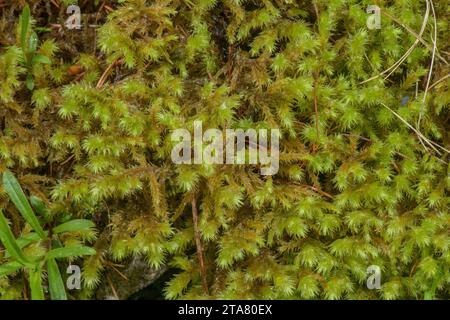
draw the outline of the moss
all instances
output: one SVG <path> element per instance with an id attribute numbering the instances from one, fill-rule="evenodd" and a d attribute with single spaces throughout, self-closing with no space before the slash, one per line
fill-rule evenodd
<path id="1" fill-rule="evenodd" d="M 99 28 L 84 27 L 81 31 L 55 27 L 66 19 L 64 4 L 41 7 L 38 1 L 29 1 L 39 39 L 39 53 L 51 59 L 51 65 L 39 64 L 30 69 L 35 85 L 32 91 L 26 89 L 26 72 L 21 63 L 20 37 L 18 31 L 20 4 L 7 4 L 0 20 L 0 171 L 8 169 L 20 176 L 24 190 L 47 201 L 56 215 L 68 207 L 75 217 L 94 220 L 102 236 L 94 244 L 98 254 L 83 261 L 85 288 L 73 298 L 94 297 L 96 289 L 108 282 L 104 274 L 114 272 L 111 265 L 123 263 L 125 270 L 132 256 L 143 256 L 151 269 L 173 268 L 178 271 L 164 286 L 165 298 L 308 299 L 401 299 L 449 299 L 450 260 L 449 209 L 449 161 L 448 26 L 445 1 L 381 1 L 381 29 L 367 29 L 367 1 L 331 1 L 231 0 L 156 1 L 128 0 L 86 4 L 80 8 L 85 20 Z M 192 132 L 194 121 L 202 121 L 205 128 L 281 129 L 280 171 L 274 176 L 261 176 L 257 165 L 175 165 L 171 159 L 173 129 L 185 128 Z M 17 278 L 0 279 L 0 295 L 5 298 L 27 294 L 20 291 Z M 367 268 L 374 264 L 382 270 L 381 290 L 367 289 Z M 0 203 L 10 218 L 15 214 L 3 197 Z M 27 228 L 15 217 L 14 230 Z M 435 21 L 437 49 L 433 50 L 433 42 Z M 421 39 L 417 39 L 429 7 Z"/>

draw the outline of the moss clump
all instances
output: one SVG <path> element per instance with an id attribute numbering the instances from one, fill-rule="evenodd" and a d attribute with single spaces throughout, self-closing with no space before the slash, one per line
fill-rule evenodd
<path id="1" fill-rule="evenodd" d="M 20 37 L 10 34 L 18 25 L 21 8 L 15 3 L 4 8 L 0 26 L 0 169 L 16 172 L 25 189 L 52 202 L 52 214 L 59 215 L 68 209 L 77 217 L 92 219 L 101 233 L 95 246 L 98 253 L 82 261 L 84 289 L 73 297 L 94 297 L 98 286 L 109 285 L 104 275 L 134 255 L 144 257 L 152 269 L 169 265 L 179 271 L 165 285 L 165 298 L 310 299 L 425 299 L 450 297 L 449 133 L 448 42 L 449 32 L 445 1 L 381 1 L 381 29 L 367 29 L 367 1 L 211 0 L 124 0 L 80 7 L 85 20 L 100 27 L 69 30 L 53 26 L 64 21 L 65 4 L 48 5 L 44 11 L 37 1 L 29 1 L 35 28 L 54 27 L 39 33 L 38 54 L 50 58 L 52 64 L 36 64 L 30 71 L 35 82 L 32 92 L 26 88 L 26 70 L 22 67 Z M 261 176 L 257 165 L 175 165 L 171 159 L 171 131 L 181 128 L 192 130 L 194 121 L 202 121 L 205 128 L 280 128 L 280 171 L 274 176 Z M 0 278 L 0 296 L 26 298 L 20 277 Z M 382 270 L 381 290 L 369 290 L 366 285 L 368 266 L 377 265 Z M 5 199 L 1 201 L 18 234 L 27 230 Z"/>

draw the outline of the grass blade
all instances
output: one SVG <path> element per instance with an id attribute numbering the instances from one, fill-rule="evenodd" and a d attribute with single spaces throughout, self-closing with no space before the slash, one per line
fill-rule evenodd
<path id="1" fill-rule="evenodd" d="M 41 267 L 36 267 L 38 268 L 34 268 L 30 269 L 29 278 L 31 293 L 31 299 L 34 300 L 43 300 L 45 299 L 44 292 L 42 284 Z"/>
<path id="2" fill-rule="evenodd" d="M 36 33 L 36 32 L 33 31 L 30 35 L 29 44 L 29 53 L 35 53 L 37 49 L 38 43 L 38 37 Z"/>
<path id="3" fill-rule="evenodd" d="M 47 260 L 48 279 L 50 295 L 52 300 L 67 300 L 66 292 L 65 291 L 65 287 L 61 276 L 60 271 L 55 259 L 51 258 Z"/>
<path id="4" fill-rule="evenodd" d="M 41 199 L 37 197 L 32 195 L 29 199 L 31 205 L 34 211 L 38 216 L 38 218 L 41 222 L 42 225 L 51 221 L 50 213 L 45 204 Z"/>
<path id="5" fill-rule="evenodd" d="M 12 257 L 22 264 L 27 264 L 28 262 L 18 245 L 4 215 L 0 209 L 0 239 L 3 244 L 5 248 Z"/>
<path id="6" fill-rule="evenodd" d="M 48 215 L 48 211 L 44 203 L 41 199 L 33 195 L 29 197 L 31 205 L 33 208 L 37 213 L 38 214 L 44 217 L 45 217 Z"/>
<path id="7" fill-rule="evenodd" d="M 38 54 L 36 55 L 34 55 L 32 59 L 32 65 L 37 64 L 35 63 L 49 64 L 49 65 L 51 64 L 51 60 L 46 56 Z"/>
<path id="8" fill-rule="evenodd" d="M 27 51 L 27 38 L 30 25 L 30 18 L 31 16 L 30 9 L 28 5 L 26 5 L 23 10 L 20 19 L 21 40 L 22 47 L 23 51 L 23 54 L 26 55 Z"/>
<path id="9" fill-rule="evenodd" d="M 47 238 L 38 220 L 26 198 L 24 193 L 19 184 L 17 180 L 11 172 L 7 171 L 3 173 L 3 182 L 4 188 L 11 200 L 24 218 L 42 239 Z"/>
<path id="10" fill-rule="evenodd" d="M 34 81 L 32 76 L 31 73 L 28 73 L 26 80 L 26 86 L 30 91 L 34 89 Z"/>
<path id="11" fill-rule="evenodd" d="M 0 266 L 0 277 L 1 277 L 13 274 L 20 270 L 23 266 L 23 265 L 18 262 L 14 261 L 12 262 L 5 263 L 1 265 Z"/>
<path id="12" fill-rule="evenodd" d="M 95 249 L 89 247 L 83 246 L 76 246 L 72 247 L 68 247 L 58 248 L 51 250 L 47 253 L 47 259 L 54 259 L 65 258 L 78 257 L 86 255 L 92 255 L 96 254 L 96 253 Z"/>
<path id="13" fill-rule="evenodd" d="M 53 229 L 53 233 L 74 232 L 81 231 L 85 231 L 91 229 L 95 227 L 95 225 L 92 221 L 84 219 L 75 219 L 70 221 L 59 225 Z"/>
<path id="14" fill-rule="evenodd" d="M 19 248 L 22 249 L 26 247 L 32 243 L 40 240 L 40 237 L 35 233 L 33 232 L 26 235 L 16 239 L 16 242 Z M 7 249 L 5 253 L 5 258 L 9 258 L 11 256 L 8 251 Z"/>

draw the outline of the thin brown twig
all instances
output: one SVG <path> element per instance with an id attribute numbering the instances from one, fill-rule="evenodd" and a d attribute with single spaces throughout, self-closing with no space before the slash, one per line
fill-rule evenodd
<path id="1" fill-rule="evenodd" d="M 425 46 L 430 50 L 432 50 L 433 49 L 431 45 L 427 43 L 424 39 L 413 30 L 411 28 L 404 24 L 395 17 L 383 10 L 382 9 L 381 13 L 395 22 L 401 26 L 412 35 Z M 449 62 L 438 53 L 440 52 L 436 52 L 436 55 L 444 64 L 449 65 Z"/>
<path id="2" fill-rule="evenodd" d="M 317 1 L 313 1 L 313 5 L 317 20 L 319 19 L 319 13 L 318 8 L 316 2 Z"/>
<path id="3" fill-rule="evenodd" d="M 430 90 L 440 83 L 446 79 L 450 77 L 450 73 L 440 79 L 434 82 L 429 88 L 429 90 Z"/>
<path id="4" fill-rule="evenodd" d="M 450 150 L 449 150 L 442 146 L 427 138 L 418 130 L 411 125 L 397 113 L 390 108 L 386 105 L 384 103 L 380 102 L 380 104 L 386 108 L 398 118 L 409 128 L 414 131 L 419 138 L 419 140 L 425 148 L 428 152 L 429 151 L 425 145 L 425 143 L 431 147 L 437 154 L 441 155 L 441 153 L 436 147 L 441 149 L 450 154 Z M 445 163 L 444 161 L 438 158 L 436 158 L 440 161 Z"/>
<path id="5" fill-rule="evenodd" d="M 124 280 L 128 281 L 129 279 L 112 264 L 109 264 L 109 265 L 115 272 L 119 274 L 119 276 L 123 278 Z"/>
<path id="6" fill-rule="evenodd" d="M 113 61 L 107 68 L 102 75 L 98 82 L 96 86 L 97 89 L 99 89 L 103 86 L 111 71 L 113 67 L 121 63 L 121 60 L 119 59 L 114 61 Z"/>
<path id="7" fill-rule="evenodd" d="M 58 8 L 60 8 L 59 2 L 58 4 L 55 0 L 54 0 L 49 1 Z"/>
<path id="8" fill-rule="evenodd" d="M 389 72 L 389 74 L 383 78 L 386 79 L 384 80 L 388 79 L 391 74 L 403 63 L 414 50 L 416 46 L 417 46 L 419 42 L 419 38 L 421 38 L 425 30 L 429 16 L 430 7 L 429 2 L 428 0 L 426 2 L 426 10 L 420 31 L 418 35 L 417 34 L 416 39 L 409 49 L 405 52 L 403 56 L 391 66 L 387 69 L 376 75 L 359 83 L 359 84 L 363 84 L 371 81 L 380 77 L 385 74 Z M 389 15 L 389 14 L 382 11 L 384 15 Z"/>
<path id="9" fill-rule="evenodd" d="M 310 189 L 321 195 L 331 199 L 332 199 L 336 198 L 332 195 L 314 186 L 305 184 L 295 183 L 296 185 Z"/>
<path id="10" fill-rule="evenodd" d="M 209 296 L 209 292 L 207 280 L 206 276 L 206 272 L 203 254 L 203 249 L 200 237 L 200 234 L 198 226 L 198 214 L 196 201 L 196 197 L 194 196 L 191 203 L 192 207 L 192 212 L 194 229 L 195 239 L 197 249 L 197 253 L 199 262 L 201 279 L 202 279 L 202 284 L 205 295 Z"/>
<path id="11" fill-rule="evenodd" d="M 114 287 L 112 282 L 109 276 L 107 276 L 107 279 L 110 286 L 113 294 L 116 299 L 119 300 L 120 300 L 116 290 Z"/>
<path id="12" fill-rule="evenodd" d="M 73 154 L 70 156 L 64 161 L 59 165 L 62 166 L 69 162 L 69 161 L 75 157 L 75 154 Z"/>
<path id="13" fill-rule="evenodd" d="M 432 56 L 429 70 L 426 83 L 422 104 L 420 108 L 419 118 L 417 122 L 417 129 L 420 130 L 420 126 L 422 118 L 423 113 L 423 109 L 426 102 L 426 98 L 428 93 L 431 80 L 437 47 L 437 23 L 435 11 L 434 6 L 432 0 L 429 0 L 429 1 L 432 11 L 434 23 L 434 32 L 433 45 Z"/>

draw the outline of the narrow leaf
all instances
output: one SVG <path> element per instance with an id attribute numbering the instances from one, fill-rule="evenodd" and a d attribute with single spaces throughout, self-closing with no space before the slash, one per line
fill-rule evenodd
<path id="1" fill-rule="evenodd" d="M 4 246 L 11 256 L 19 262 L 23 264 L 29 263 L 26 259 L 18 245 L 11 230 L 8 225 L 7 220 L 0 209 L 0 239 Z"/>
<path id="2" fill-rule="evenodd" d="M 20 249 L 24 248 L 30 244 L 34 242 L 36 242 L 40 240 L 40 238 L 38 234 L 33 232 L 30 233 L 25 235 L 17 239 L 16 241 Z"/>
<path id="3" fill-rule="evenodd" d="M 18 271 L 24 266 L 18 262 L 14 261 L 12 262 L 8 262 L 1 265 L 0 266 L 0 277 L 9 275 L 13 274 Z"/>
<path id="4" fill-rule="evenodd" d="M 29 278 L 31 293 L 31 299 L 34 300 L 43 300 L 45 299 L 44 294 L 44 292 L 42 284 L 41 267 L 38 267 L 30 269 Z"/>
<path id="5" fill-rule="evenodd" d="M 84 219 L 76 219 L 59 225 L 53 229 L 54 234 L 55 233 L 72 232 L 83 231 L 88 230 L 95 227 L 95 225 L 92 221 Z"/>
<path id="6" fill-rule="evenodd" d="M 32 59 L 32 65 L 34 65 L 36 63 L 51 64 L 51 60 L 46 56 L 37 54 L 38 55 L 34 55 Z"/>
<path id="7" fill-rule="evenodd" d="M 36 233 L 32 232 L 15 240 L 19 248 L 22 249 L 26 247 L 32 243 L 40 240 L 40 238 Z M 6 250 L 5 254 L 5 258 L 7 258 L 11 256 L 8 250 Z"/>
<path id="8" fill-rule="evenodd" d="M 38 37 L 36 33 L 36 32 L 33 31 L 30 35 L 28 51 L 29 53 L 33 53 L 36 52 L 38 44 Z"/>
<path id="9" fill-rule="evenodd" d="M 41 199 L 37 197 L 32 195 L 29 199 L 30 199 L 30 203 L 32 207 L 38 216 L 42 219 L 39 220 L 45 223 L 49 222 L 51 219 L 49 212 L 45 205 L 45 204 Z"/>
<path id="10" fill-rule="evenodd" d="M 96 253 L 95 249 L 89 247 L 81 246 L 75 246 L 73 247 L 68 247 L 58 248 L 50 250 L 47 254 L 47 259 L 57 259 L 61 258 L 78 257 L 86 255 L 93 255 Z"/>
<path id="11" fill-rule="evenodd" d="M 26 198 L 17 180 L 11 172 L 7 171 L 3 173 L 3 182 L 4 188 L 10 198 L 24 218 L 30 225 L 38 234 L 43 240 L 46 236 L 39 222 Z"/>
<path id="12" fill-rule="evenodd" d="M 43 201 L 38 197 L 32 195 L 31 197 L 30 195 L 30 201 L 31 205 L 33 208 L 37 213 L 38 214 L 44 217 L 45 217 L 48 215 L 48 211 Z"/>
<path id="13" fill-rule="evenodd" d="M 21 36 L 21 41 L 22 47 L 24 54 L 28 51 L 26 46 L 27 42 L 27 37 L 30 24 L 30 18 L 31 14 L 30 13 L 30 9 L 28 5 L 26 5 L 23 10 L 21 16 L 20 22 Z"/>
<path id="14" fill-rule="evenodd" d="M 61 276 L 60 271 L 55 259 L 51 258 L 47 260 L 48 279 L 50 295 L 52 300 L 67 300 L 66 292 L 65 291 L 65 287 Z"/>
<path id="15" fill-rule="evenodd" d="M 34 81 L 32 75 L 30 73 L 27 75 L 26 82 L 26 86 L 30 91 L 34 89 Z"/>

